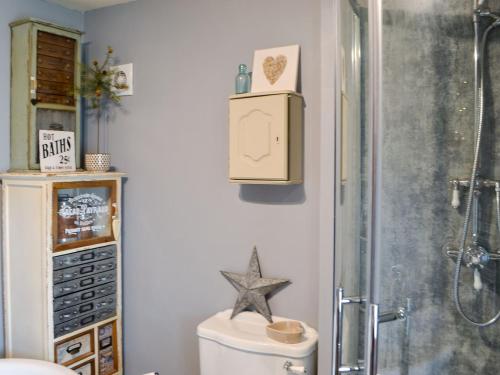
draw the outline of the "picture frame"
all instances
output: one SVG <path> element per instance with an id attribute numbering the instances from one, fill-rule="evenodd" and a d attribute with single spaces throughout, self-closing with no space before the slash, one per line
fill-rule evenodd
<path id="1" fill-rule="evenodd" d="M 251 93 L 275 91 L 297 91 L 298 71 L 300 52 L 300 45 L 290 45 L 287 46 L 257 50 L 254 52 Z"/>

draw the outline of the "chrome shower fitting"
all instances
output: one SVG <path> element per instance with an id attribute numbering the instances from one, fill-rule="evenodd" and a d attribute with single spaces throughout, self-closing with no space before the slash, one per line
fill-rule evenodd
<path id="1" fill-rule="evenodd" d="M 456 261 L 453 288 L 453 296 L 456 308 L 461 317 L 471 324 L 478 327 L 486 327 L 493 324 L 500 319 L 500 310 L 488 320 L 480 322 L 473 319 L 466 314 L 462 307 L 459 290 L 461 269 L 464 262 L 472 267 L 474 271 L 474 288 L 479 291 L 482 287 L 480 275 L 480 270 L 487 260 L 493 260 L 492 256 L 478 244 L 478 195 L 481 189 L 477 181 L 482 181 L 479 177 L 481 143 L 484 123 L 484 66 L 485 48 L 489 32 L 494 28 L 500 25 L 500 17 L 490 12 L 485 1 L 478 0 L 473 14 L 474 34 L 474 123 L 475 135 L 472 168 L 469 181 L 469 191 L 467 195 L 463 225 L 459 246 L 456 252 Z M 497 198 L 497 224 L 500 232 L 500 186 L 494 181 Z M 480 24 L 482 18 L 489 18 L 493 20 L 484 30 Z M 470 221 L 472 224 L 472 245 L 467 245 Z M 454 206 L 458 205 L 455 199 Z"/>
<path id="2" fill-rule="evenodd" d="M 471 244 L 467 248 L 463 253 L 461 259 L 461 264 L 469 268 L 473 269 L 473 286 L 476 291 L 480 291 L 483 287 L 483 285 L 480 272 L 486 265 L 492 261 L 500 261 L 500 254 L 496 253 L 490 253 L 483 247 L 477 244 Z M 457 259 L 460 257 L 460 250 L 456 248 L 450 248 L 449 246 L 446 252 L 449 257 Z"/>
<path id="3" fill-rule="evenodd" d="M 466 178 L 456 178 L 449 181 L 449 185 L 450 185 L 452 189 L 452 193 L 451 206 L 454 208 L 458 208 L 461 203 L 461 189 L 466 190 L 470 187 L 470 179 Z M 497 195 L 500 195 L 500 181 L 496 180 L 486 179 L 479 177 L 475 178 L 475 189 L 479 191 L 484 188 L 495 188 L 495 192 L 498 189 Z"/>
<path id="4" fill-rule="evenodd" d="M 482 269 L 491 261 L 500 261 L 500 254 L 496 253 L 491 253 L 486 250 L 483 246 L 477 244 L 473 244 L 468 246 L 463 255 L 462 260 L 462 264 L 469 268 L 475 268 Z M 458 248 L 448 247 L 446 250 L 446 254 L 451 258 L 457 259 L 460 251 Z"/>

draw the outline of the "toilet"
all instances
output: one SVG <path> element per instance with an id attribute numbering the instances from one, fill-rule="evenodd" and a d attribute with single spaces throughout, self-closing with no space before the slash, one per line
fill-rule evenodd
<path id="1" fill-rule="evenodd" d="M 270 323 L 261 315 L 254 312 L 242 312 L 231 320 L 232 309 L 217 313 L 197 326 L 197 333 L 199 340 L 200 362 L 200 375 L 267 375 L 316 374 L 316 357 L 318 334 L 314 329 L 301 321 L 305 331 L 303 340 L 296 344 L 287 344 L 272 340 L 266 334 L 266 326 Z M 290 319 L 273 316 L 273 321 L 276 322 Z"/>

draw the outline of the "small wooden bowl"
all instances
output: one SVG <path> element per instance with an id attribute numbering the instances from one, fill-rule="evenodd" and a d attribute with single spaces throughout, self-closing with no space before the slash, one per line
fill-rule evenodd
<path id="1" fill-rule="evenodd" d="M 274 340 L 284 343 L 289 344 L 294 344 L 298 343 L 302 341 L 302 337 L 304 333 L 304 329 L 300 322 L 296 321 L 279 321 L 266 326 L 266 330 L 267 336 Z"/>

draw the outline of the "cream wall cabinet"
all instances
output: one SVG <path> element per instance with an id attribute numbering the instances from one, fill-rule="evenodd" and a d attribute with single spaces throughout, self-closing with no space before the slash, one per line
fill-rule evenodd
<path id="1" fill-rule="evenodd" d="M 11 28 L 11 158 L 10 165 L 12 170 L 39 169 L 38 138 L 38 130 L 59 130 L 75 132 L 76 163 L 78 169 L 80 164 L 80 98 L 76 88 L 80 86 L 80 52 L 81 35 L 80 31 L 60 26 L 36 19 L 21 19 L 10 24 Z"/>
<path id="2" fill-rule="evenodd" d="M 5 357 L 33 358 L 55 362 L 87 374 L 104 375 L 122 375 L 122 326 L 120 212 L 122 173 L 84 173 L 48 174 L 35 173 L 1 173 L 3 209 L 2 221 L 3 233 L 4 324 L 5 328 Z"/>
<path id="3" fill-rule="evenodd" d="M 229 97 L 229 174 L 230 182 L 245 184 L 295 184 L 302 183 L 303 128 L 302 124 L 303 110 L 302 95 L 289 91 L 236 95 Z"/>

